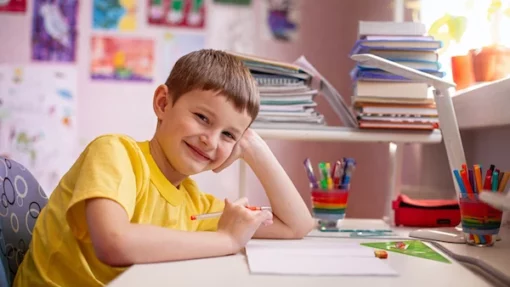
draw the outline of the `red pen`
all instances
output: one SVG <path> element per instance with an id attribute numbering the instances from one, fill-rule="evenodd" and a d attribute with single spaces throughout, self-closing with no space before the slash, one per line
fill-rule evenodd
<path id="1" fill-rule="evenodd" d="M 460 173 L 462 179 L 466 189 L 466 192 L 469 194 L 473 194 L 473 189 L 471 185 L 467 175 L 467 171 L 465 170 L 461 170 Z"/>
<path id="2" fill-rule="evenodd" d="M 339 188 L 340 182 L 341 177 L 343 176 L 343 172 L 342 165 L 341 161 L 336 161 L 334 168 L 333 180 L 334 188 Z"/>
<path id="3" fill-rule="evenodd" d="M 486 173 L 486 175 L 484 183 L 484 190 L 490 191 L 492 188 L 492 183 L 491 185 L 492 179 L 492 170 L 490 169 L 488 169 Z"/>
<path id="4" fill-rule="evenodd" d="M 203 219 L 220 217 L 223 212 L 213 212 L 215 213 L 210 213 L 197 215 L 193 215 L 189 218 L 192 220 L 196 220 Z M 266 207 L 250 206 L 246 206 L 246 208 L 255 211 L 267 210 L 271 211 L 271 207 Z"/>

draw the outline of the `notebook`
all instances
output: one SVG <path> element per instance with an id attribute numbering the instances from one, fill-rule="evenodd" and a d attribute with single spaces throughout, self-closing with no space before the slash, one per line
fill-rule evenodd
<path id="1" fill-rule="evenodd" d="M 289 77 L 282 75 L 277 75 L 257 73 L 252 73 L 252 75 L 256 81 L 259 86 L 287 86 L 300 87 L 305 86 L 305 84 L 304 80 L 293 77 Z"/>
<path id="2" fill-rule="evenodd" d="M 320 90 L 328 102 L 330 106 L 337 115 L 341 120 L 345 126 L 350 127 L 357 127 L 357 123 L 356 118 L 354 114 L 344 101 L 342 96 L 339 93 L 308 61 L 303 55 L 294 62 L 294 63 L 303 67 L 312 73 L 319 81 Z"/>
<path id="3" fill-rule="evenodd" d="M 311 74 L 300 66 L 288 63 L 265 58 L 257 56 L 243 54 L 230 51 L 226 52 L 237 57 L 242 60 L 247 67 L 252 71 L 264 72 L 265 73 L 287 76 L 305 80 L 309 80 L 311 78 Z"/>

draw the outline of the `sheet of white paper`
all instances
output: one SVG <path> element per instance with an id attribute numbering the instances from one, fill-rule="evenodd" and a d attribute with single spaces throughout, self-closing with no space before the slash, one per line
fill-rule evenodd
<path id="1" fill-rule="evenodd" d="M 311 240 L 286 240 L 282 241 L 278 240 L 251 240 L 246 247 L 246 252 L 251 273 L 256 274 L 306 275 L 399 275 L 385 261 L 375 257 L 372 249 L 361 246 L 356 243 L 342 243 L 333 241 L 327 242 Z"/>

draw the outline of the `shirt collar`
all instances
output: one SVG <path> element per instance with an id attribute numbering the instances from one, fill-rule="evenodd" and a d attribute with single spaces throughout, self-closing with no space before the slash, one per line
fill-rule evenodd
<path id="1" fill-rule="evenodd" d="M 156 163 L 150 152 L 149 141 L 145 141 L 138 143 L 145 157 L 150 169 L 150 177 L 151 181 L 155 186 L 163 198 L 169 203 L 174 206 L 177 206 L 183 203 L 186 191 L 185 187 L 186 183 L 185 182 L 189 180 L 188 178 L 184 179 L 179 186 L 179 188 L 175 187 L 164 175 Z"/>

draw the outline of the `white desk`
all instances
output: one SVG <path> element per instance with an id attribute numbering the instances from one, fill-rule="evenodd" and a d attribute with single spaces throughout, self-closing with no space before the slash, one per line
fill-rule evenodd
<path id="1" fill-rule="evenodd" d="M 214 258 L 154 264 L 136 265 L 130 268 L 107 286 L 113 287 L 148 286 L 175 286 L 218 286 L 233 287 L 241 286 L 245 287 L 276 286 L 372 286 L 424 286 L 428 287 L 455 286 L 477 286 L 499 286 L 495 282 L 481 273 L 476 273 L 477 269 L 471 268 L 458 262 L 443 252 L 453 263 L 448 264 L 391 252 L 388 252 L 388 262 L 400 275 L 396 277 L 373 276 L 294 276 L 272 275 L 251 275 L 244 254 Z M 442 246 L 446 247 L 455 254 L 467 256 L 483 260 L 504 274 L 510 274 L 510 229 L 506 228 L 501 233 L 503 240 L 496 243 L 494 247 L 486 248 L 473 247 L 462 244 L 453 244 L 441 243 Z M 308 237 L 303 240 L 340 240 L 348 242 L 390 241 L 390 239 L 362 239 L 340 238 Z M 406 235 L 408 230 L 400 229 L 396 230 Z"/>

